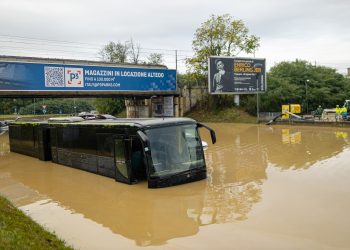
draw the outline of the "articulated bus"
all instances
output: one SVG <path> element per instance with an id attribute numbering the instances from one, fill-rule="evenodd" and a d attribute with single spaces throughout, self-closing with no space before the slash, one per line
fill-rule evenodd
<path id="1" fill-rule="evenodd" d="M 121 119 L 85 120 L 80 117 L 71 117 L 61 118 L 51 118 L 46 121 L 17 121 L 10 124 L 9 129 L 10 147 L 11 151 L 35 157 L 45 161 L 49 161 L 113 178 L 118 182 L 133 184 L 147 179 L 149 188 L 155 188 L 166 187 L 206 179 L 206 166 L 201 138 L 198 129 L 203 127 L 209 130 L 213 145 L 216 141 L 215 131 L 205 125 L 188 118 L 173 118 L 157 119 L 153 118 L 139 119 Z"/>

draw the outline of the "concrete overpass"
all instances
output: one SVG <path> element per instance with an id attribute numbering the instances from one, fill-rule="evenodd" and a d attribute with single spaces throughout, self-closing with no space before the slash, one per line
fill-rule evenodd
<path id="1" fill-rule="evenodd" d="M 157 95 L 164 96 L 179 96 L 176 83 L 176 70 L 169 69 L 165 66 L 159 65 L 133 64 L 120 64 L 107 62 L 65 59 L 42 58 L 30 57 L 4 56 L 0 56 L 0 97 L 110 97 L 121 96 L 141 98 Z M 49 78 L 52 74 L 56 74 L 55 85 L 53 85 Z M 69 77 L 74 77 L 71 81 L 72 86 L 69 86 Z M 82 80 L 83 85 L 74 84 Z M 57 77 L 61 79 L 61 83 L 58 83 Z M 82 71 L 78 74 L 80 68 Z"/>
<path id="2" fill-rule="evenodd" d="M 113 97 L 122 96 L 126 98 L 126 105 L 129 117 L 148 117 L 152 112 L 146 112 L 155 106 L 158 111 L 159 116 L 176 116 L 180 115 L 179 106 L 179 91 L 177 87 L 176 70 L 169 69 L 165 66 L 159 65 L 131 64 L 119 64 L 106 62 L 79 60 L 28 57 L 6 56 L 0 56 L 0 97 L 7 98 L 44 97 L 52 98 L 71 97 Z M 164 110 L 161 115 L 158 110 Z"/>

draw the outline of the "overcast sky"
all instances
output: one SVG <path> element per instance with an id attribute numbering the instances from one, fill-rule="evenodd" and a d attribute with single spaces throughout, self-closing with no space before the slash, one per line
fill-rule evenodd
<path id="1" fill-rule="evenodd" d="M 98 51 L 102 46 L 110 41 L 125 41 L 132 37 L 134 41 L 140 43 L 143 48 L 143 57 L 152 52 L 164 53 L 166 63 L 171 69 L 175 67 L 174 50 L 179 50 L 179 69 L 184 72 L 184 58 L 191 55 L 191 43 L 197 28 L 213 14 L 219 15 L 228 13 L 236 19 L 242 19 L 252 34 L 259 36 L 261 40 L 261 46 L 256 53 L 256 57 L 267 59 L 268 68 L 283 60 L 303 59 L 319 65 L 323 65 L 335 68 L 341 73 L 345 73 L 350 64 L 350 0 L 290 0 L 286 1 L 276 0 L 217 0 L 213 1 L 201 0 L 129 0 L 125 1 L 113 0 L 55 0 L 0 0 L 0 54 L 68 58 L 92 59 L 97 58 Z"/>

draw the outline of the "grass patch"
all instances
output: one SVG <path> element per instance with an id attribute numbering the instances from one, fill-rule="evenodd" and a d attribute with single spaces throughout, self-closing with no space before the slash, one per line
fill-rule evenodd
<path id="1" fill-rule="evenodd" d="M 0 196 L 0 249 L 70 249 L 74 249 L 70 247 L 67 247 L 63 241 L 59 239 L 53 234 L 47 231 L 42 227 L 33 221 L 28 217 L 21 211 L 13 206 L 8 200 Z"/>
<path id="2" fill-rule="evenodd" d="M 126 118 L 127 116 L 126 109 L 122 109 L 124 110 L 122 111 L 121 112 L 114 115 L 115 117 L 120 118 Z"/>
<path id="3" fill-rule="evenodd" d="M 257 120 L 255 116 L 250 115 L 242 109 L 235 107 L 231 107 L 227 108 L 223 108 L 214 110 L 196 109 L 192 110 L 184 115 L 187 117 L 189 117 L 202 122 L 223 122 L 246 123 L 257 123 Z"/>

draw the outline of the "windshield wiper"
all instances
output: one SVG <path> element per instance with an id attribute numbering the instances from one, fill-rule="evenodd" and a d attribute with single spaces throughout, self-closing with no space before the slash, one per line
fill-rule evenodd
<path id="1" fill-rule="evenodd" d="M 166 179 L 170 177 L 176 177 L 185 175 L 189 175 L 191 176 L 198 172 L 203 171 L 201 170 L 205 170 L 205 168 L 201 167 L 198 167 L 194 168 L 186 170 L 172 174 L 162 175 L 164 176 L 159 176 L 160 179 Z"/>

